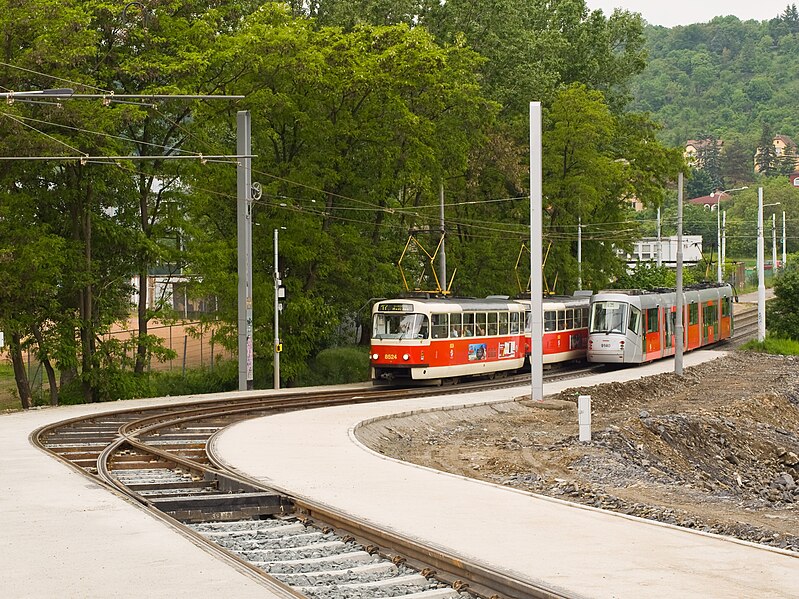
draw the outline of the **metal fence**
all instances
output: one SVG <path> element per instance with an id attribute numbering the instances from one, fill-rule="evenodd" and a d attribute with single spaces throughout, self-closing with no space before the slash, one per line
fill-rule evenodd
<path id="1" fill-rule="evenodd" d="M 200 322 L 186 322 L 181 324 L 157 325 L 148 327 L 148 334 L 160 337 L 165 348 L 172 350 L 177 354 L 175 358 L 163 362 L 153 359 L 148 365 L 148 369 L 166 371 L 182 370 L 207 367 L 212 369 L 219 360 L 234 359 L 234 354 L 213 341 L 213 330 L 206 327 L 202 328 Z M 136 328 L 117 330 L 103 336 L 104 339 L 116 338 L 122 340 L 134 339 L 138 332 Z M 135 350 L 133 348 L 129 357 L 133 359 Z"/>
<path id="2" fill-rule="evenodd" d="M 164 325 L 155 325 L 148 328 L 148 334 L 160 337 L 164 347 L 172 350 L 176 353 L 175 357 L 164 362 L 153 359 L 147 366 L 148 370 L 184 372 L 188 369 L 207 368 L 212 369 L 221 360 L 235 359 L 235 354 L 213 341 L 212 330 L 207 327 L 203 328 L 199 322 L 187 322 L 178 324 Z M 34 351 L 26 350 L 23 356 L 34 401 L 36 404 L 49 403 L 49 388 L 46 374 Z M 8 353 L 0 349 L 0 410 L 19 408 L 19 401 L 13 371 Z M 134 328 L 115 330 L 103 336 L 104 340 L 112 339 L 127 340 L 134 339 L 138 331 Z M 128 356 L 132 361 L 135 357 L 135 347 L 132 347 Z"/>

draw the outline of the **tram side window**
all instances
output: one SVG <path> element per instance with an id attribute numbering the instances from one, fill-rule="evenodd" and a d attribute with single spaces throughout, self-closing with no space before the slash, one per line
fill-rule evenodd
<path id="1" fill-rule="evenodd" d="M 544 311 L 544 332 L 552 332 L 557 330 L 557 311 Z"/>
<path id="2" fill-rule="evenodd" d="M 557 312 L 558 316 L 558 331 L 561 331 L 566 329 L 566 314 L 565 310 L 560 310 Z"/>
<path id="3" fill-rule="evenodd" d="M 713 302 L 709 302 L 704 308 L 703 318 L 704 324 L 709 326 L 713 326 L 717 323 L 718 317 L 718 310 L 717 306 Z"/>
<path id="4" fill-rule="evenodd" d="M 462 336 L 473 337 L 475 334 L 475 314 L 470 312 L 466 313 L 463 313 L 463 317 Z"/>
<path id="5" fill-rule="evenodd" d="M 575 311 L 575 323 L 577 328 L 586 328 L 588 325 L 588 308 L 580 308 Z"/>
<path id="6" fill-rule="evenodd" d="M 487 315 L 487 334 L 494 336 L 498 334 L 498 313 L 494 312 L 489 312 Z"/>
<path id="7" fill-rule="evenodd" d="M 499 323 L 498 321 L 499 333 L 501 335 L 508 335 L 509 331 L 509 316 L 507 312 L 500 312 L 498 316 L 499 316 Z"/>
<path id="8" fill-rule="evenodd" d="M 519 333 L 520 329 L 520 323 L 522 314 L 518 312 L 510 312 L 510 334 L 514 335 Z"/>
<path id="9" fill-rule="evenodd" d="M 531 312 L 527 311 L 525 312 L 525 316 L 524 329 L 525 333 L 531 333 L 532 322 L 531 317 Z"/>
<path id="10" fill-rule="evenodd" d="M 647 333 L 654 333 L 658 332 L 659 328 L 658 319 L 658 308 L 651 308 L 646 310 L 647 322 Z"/>
<path id="11" fill-rule="evenodd" d="M 566 309 L 566 329 L 570 330 L 575 328 L 574 309 Z"/>
<path id="12" fill-rule="evenodd" d="M 697 303 L 693 303 L 689 305 L 689 325 L 694 325 L 698 324 L 699 320 L 699 307 Z"/>
<path id="13" fill-rule="evenodd" d="M 450 325 L 450 337 L 457 337 L 462 336 L 462 313 L 452 313 L 449 315 Z"/>
<path id="14" fill-rule="evenodd" d="M 448 314 L 439 314 L 433 313 L 431 316 L 432 328 L 431 332 L 434 339 L 441 338 L 447 338 L 449 335 L 449 329 Z"/>
<path id="15" fill-rule="evenodd" d="M 486 335 L 487 323 L 486 312 L 479 312 L 475 314 L 476 318 L 475 322 L 476 326 L 475 334 L 478 336 L 482 336 Z"/>
<path id="16" fill-rule="evenodd" d="M 639 335 L 640 327 L 641 311 L 637 308 L 631 305 L 630 308 L 629 322 L 628 327 L 631 332 L 635 335 Z"/>

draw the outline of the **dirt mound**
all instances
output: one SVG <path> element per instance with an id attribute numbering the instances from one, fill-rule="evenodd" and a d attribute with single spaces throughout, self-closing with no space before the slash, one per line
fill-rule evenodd
<path id="1" fill-rule="evenodd" d="M 509 404 L 427 414 L 376 423 L 368 441 L 377 451 L 407 461 L 518 488 L 612 510 L 799 551 L 799 359 L 739 352 L 685 371 L 684 377 L 663 374 L 632 382 L 569 389 L 540 404 L 522 398 Z M 592 395 L 592 442 L 580 443 L 577 437 L 576 397 L 581 394 Z"/>

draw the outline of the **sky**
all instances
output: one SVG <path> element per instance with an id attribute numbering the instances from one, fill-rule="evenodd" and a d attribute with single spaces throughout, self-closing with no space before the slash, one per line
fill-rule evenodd
<path id="1" fill-rule="evenodd" d="M 753 19 L 759 21 L 769 20 L 784 12 L 789 4 L 799 4 L 797 0 L 671 0 L 664 2 L 657 0 L 585 0 L 589 10 L 602 9 L 606 16 L 611 15 L 615 7 L 638 13 L 650 24 L 669 27 L 706 22 L 717 16 L 734 15 L 743 20 Z"/>

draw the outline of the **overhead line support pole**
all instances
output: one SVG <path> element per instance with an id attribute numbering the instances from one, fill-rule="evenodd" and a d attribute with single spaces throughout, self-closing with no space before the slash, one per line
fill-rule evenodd
<path id="1" fill-rule="evenodd" d="M 237 236 L 238 270 L 238 378 L 240 391 L 253 389 L 253 313 L 252 290 L 252 231 L 251 168 L 251 120 L 249 111 L 237 111 L 237 154 L 244 156 L 237 162 Z"/>
<path id="2" fill-rule="evenodd" d="M 530 358 L 531 372 L 531 400 L 536 401 L 543 401 L 543 310 L 542 235 L 543 231 L 542 212 L 542 133 L 541 102 L 530 102 L 530 240 L 531 262 L 531 352 Z"/>

